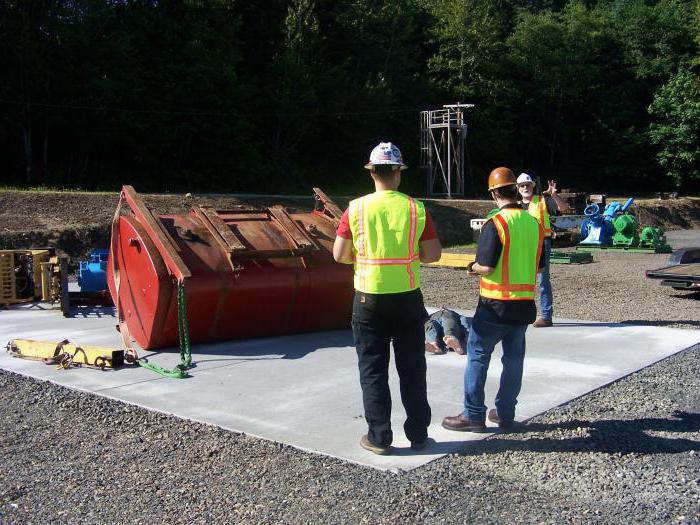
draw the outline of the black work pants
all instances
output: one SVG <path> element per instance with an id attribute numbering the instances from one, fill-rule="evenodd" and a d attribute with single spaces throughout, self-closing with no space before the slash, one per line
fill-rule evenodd
<path id="1" fill-rule="evenodd" d="M 419 289 L 410 292 L 393 294 L 367 294 L 356 290 L 353 306 L 352 327 L 357 353 L 365 416 L 369 429 L 368 435 L 371 442 L 380 446 L 389 446 L 393 439 L 391 427 L 391 399 L 388 381 L 388 372 L 390 357 L 390 343 L 393 342 L 396 368 L 399 376 L 401 397 L 407 416 L 404 426 L 406 437 L 412 442 L 421 442 L 427 440 L 427 430 L 431 417 L 431 410 L 427 400 L 425 346 L 424 329 L 425 313 L 422 294 Z"/>

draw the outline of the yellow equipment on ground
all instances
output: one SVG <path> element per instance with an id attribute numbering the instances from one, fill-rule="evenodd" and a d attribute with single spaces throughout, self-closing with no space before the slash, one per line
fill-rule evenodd
<path id="1" fill-rule="evenodd" d="M 67 275 L 68 271 L 68 258 L 64 256 L 52 256 L 50 251 L 45 249 L 25 250 L 0 250 L 0 307 L 21 303 L 37 301 L 44 301 L 54 303 L 60 303 L 64 315 L 68 314 L 70 305 L 69 301 Z"/>
<path id="2" fill-rule="evenodd" d="M 433 263 L 426 264 L 426 266 L 435 267 L 467 268 L 469 264 L 475 261 L 475 254 L 457 253 L 447 253 L 443 252 L 440 259 Z"/>
<path id="3" fill-rule="evenodd" d="M 100 368 L 117 368 L 124 365 L 125 357 L 124 350 L 116 350 L 109 348 L 90 345 L 79 346 L 66 340 L 59 342 L 41 341 L 25 339 L 12 339 L 7 344 L 7 350 L 12 356 L 43 361 L 48 364 L 56 364 L 60 368 L 66 369 L 75 366 L 85 365 Z"/>

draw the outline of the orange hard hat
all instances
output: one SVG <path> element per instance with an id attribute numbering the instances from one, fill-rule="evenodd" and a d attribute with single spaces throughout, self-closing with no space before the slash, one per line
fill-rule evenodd
<path id="1" fill-rule="evenodd" d="M 506 167 L 498 167 L 491 171 L 488 178 L 488 190 L 491 191 L 498 188 L 511 185 L 516 185 L 516 178 L 512 170 Z"/>

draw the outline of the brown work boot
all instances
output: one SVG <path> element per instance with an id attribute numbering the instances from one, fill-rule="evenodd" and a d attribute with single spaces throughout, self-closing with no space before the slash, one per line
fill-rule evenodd
<path id="1" fill-rule="evenodd" d="M 504 429 L 511 429 L 514 424 L 514 420 L 506 421 L 501 421 L 499 417 L 496 409 L 491 409 L 488 413 L 487 417 L 490 422 L 497 424 L 499 428 Z"/>
<path id="2" fill-rule="evenodd" d="M 442 424 L 443 428 L 454 431 L 473 432 L 486 432 L 486 424 L 482 421 L 473 421 L 462 414 L 456 416 L 443 418 Z"/>
<path id="3" fill-rule="evenodd" d="M 465 352 L 460 343 L 458 339 L 453 336 L 443 336 L 443 340 L 446 346 L 451 349 L 456 353 L 464 356 Z"/>
<path id="4" fill-rule="evenodd" d="M 538 327 L 536 328 L 543 327 L 552 327 L 553 323 L 551 319 L 547 319 L 539 318 L 533 323 L 533 327 Z"/>
<path id="5" fill-rule="evenodd" d="M 369 451 L 379 455 L 390 455 L 392 452 L 392 446 L 387 446 L 385 447 L 373 444 L 369 439 L 367 435 L 363 435 L 360 441 L 361 447 Z"/>
<path id="6" fill-rule="evenodd" d="M 440 348 L 437 342 L 427 342 L 426 340 L 425 345 L 425 352 L 437 355 L 445 354 L 447 352 L 446 351 Z"/>

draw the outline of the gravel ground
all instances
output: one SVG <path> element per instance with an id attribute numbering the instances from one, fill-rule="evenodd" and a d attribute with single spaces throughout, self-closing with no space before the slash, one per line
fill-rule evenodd
<path id="1" fill-rule="evenodd" d="M 494 435 L 477 444 L 469 454 L 448 456 L 409 473 L 386 473 L 162 414 L 0 371 L 0 523 L 367 523 L 700 523 L 700 349 L 698 345 L 533 419 L 514 433 Z M 689 329 L 698 328 L 698 294 L 678 293 L 643 279 L 643 270 L 663 266 L 668 256 L 600 253 L 593 264 L 553 266 L 556 316 L 606 321 L 642 321 Z M 477 282 L 460 271 L 426 268 L 423 287 L 427 304 L 473 309 Z"/>
<path id="2" fill-rule="evenodd" d="M 605 322 L 624 322 L 684 328 L 700 328 L 700 292 L 677 291 L 659 284 L 658 280 L 645 279 L 645 271 L 666 266 L 669 254 L 626 253 L 613 253 L 604 251 L 593 253 L 594 262 L 586 264 L 552 264 L 550 269 L 554 299 L 554 316 L 572 319 L 581 319 Z M 465 272 L 441 268 L 424 268 L 422 275 L 422 286 L 425 303 L 434 306 L 446 305 L 453 308 L 473 310 L 476 306 L 478 294 L 478 280 Z"/>

